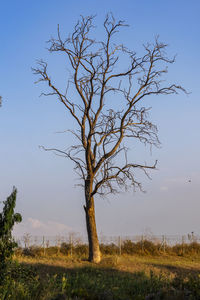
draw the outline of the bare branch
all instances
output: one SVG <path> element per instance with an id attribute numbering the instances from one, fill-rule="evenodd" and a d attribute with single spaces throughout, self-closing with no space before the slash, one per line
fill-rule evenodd
<path id="1" fill-rule="evenodd" d="M 103 24 L 105 32 L 105 40 L 99 41 L 92 37 L 95 16 L 81 17 L 75 26 L 73 33 L 64 40 L 61 36 L 59 25 L 57 31 L 57 37 L 48 40 L 48 50 L 52 53 L 62 52 L 67 59 L 72 71 L 72 75 L 65 88 L 65 92 L 61 92 L 56 86 L 48 73 L 47 63 L 40 61 L 38 65 L 33 71 L 39 78 L 37 82 L 46 82 L 51 92 L 41 93 L 46 96 L 57 96 L 58 100 L 62 102 L 67 110 L 78 124 L 78 128 L 69 129 L 79 143 L 64 151 L 52 148 L 43 150 L 53 151 L 70 159 L 75 163 L 75 169 L 79 171 L 81 179 L 91 183 L 90 192 L 90 198 L 97 193 L 101 194 L 118 192 L 122 187 L 126 189 L 129 185 L 141 188 L 141 183 L 136 179 L 135 170 L 141 170 L 149 177 L 148 170 L 155 169 L 156 165 L 139 164 L 128 161 L 127 149 L 124 145 L 128 140 L 158 147 L 159 143 L 156 126 L 149 119 L 149 108 L 144 107 L 143 100 L 150 96 L 176 94 L 181 91 L 186 92 L 184 88 L 177 84 L 166 82 L 165 77 L 168 71 L 167 67 L 175 62 L 175 57 L 169 58 L 166 53 L 167 44 L 160 42 L 157 36 L 154 43 L 144 45 L 144 52 L 142 56 L 138 56 L 135 51 L 130 50 L 122 44 L 118 45 L 114 43 L 115 36 L 120 29 L 127 26 L 122 20 L 116 21 L 112 14 L 108 14 Z M 74 92 L 73 96 L 66 96 L 69 88 L 69 83 Z M 122 62 L 122 57 L 126 57 L 129 62 L 126 67 Z"/>
<path id="2" fill-rule="evenodd" d="M 46 151 L 51 151 L 55 153 L 57 155 L 62 157 L 66 157 L 68 158 L 75 163 L 75 168 L 73 169 L 77 170 L 78 169 L 81 173 L 81 179 L 85 180 L 86 178 L 84 171 L 85 171 L 85 165 L 84 161 L 81 160 L 81 158 L 77 157 L 71 155 L 71 149 L 67 152 L 68 151 L 64 151 L 54 148 L 45 148 L 44 146 L 40 146 L 38 147 Z M 80 177 L 80 174 L 79 175 Z"/>

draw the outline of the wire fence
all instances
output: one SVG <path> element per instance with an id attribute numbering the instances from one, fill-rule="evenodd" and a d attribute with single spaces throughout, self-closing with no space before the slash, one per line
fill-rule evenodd
<path id="1" fill-rule="evenodd" d="M 179 244 L 190 244 L 195 242 L 200 244 L 200 235 L 196 235 L 192 232 L 191 234 L 183 235 L 142 235 L 120 236 L 106 236 L 100 235 L 99 240 L 100 244 L 109 245 L 113 244 L 119 248 L 119 252 L 121 252 L 121 248 L 124 242 L 129 241 L 136 243 L 141 242 L 141 248 L 144 241 L 149 241 L 155 244 L 160 244 L 164 249 L 168 246 L 173 246 Z M 21 236 L 15 236 L 14 238 L 20 248 L 29 248 L 34 246 L 46 248 L 53 247 L 60 247 L 64 243 L 72 245 L 74 247 L 78 245 L 88 244 L 87 236 L 82 236 L 75 233 L 71 233 L 65 236 L 61 235 L 53 236 L 36 236 L 28 234 Z"/>

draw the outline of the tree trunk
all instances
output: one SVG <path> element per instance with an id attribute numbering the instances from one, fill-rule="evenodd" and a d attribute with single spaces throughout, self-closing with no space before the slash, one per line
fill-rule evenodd
<path id="1" fill-rule="evenodd" d="M 90 197 L 91 186 L 91 182 L 86 181 L 85 184 L 85 194 L 86 206 L 84 206 L 85 211 L 86 215 L 86 221 L 88 238 L 89 248 L 89 260 L 90 262 L 99 263 L 101 259 L 101 255 L 99 245 L 96 226 L 95 215 L 94 198 L 92 197 Z"/>

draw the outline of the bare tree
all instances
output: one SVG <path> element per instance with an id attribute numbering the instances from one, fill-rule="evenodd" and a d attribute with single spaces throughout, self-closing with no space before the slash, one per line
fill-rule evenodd
<path id="1" fill-rule="evenodd" d="M 55 151 L 59 155 L 65 156 L 74 162 L 75 168 L 79 175 L 85 192 L 85 206 L 84 204 L 89 245 L 89 261 L 100 262 L 100 253 L 95 218 L 94 196 L 99 195 L 104 196 L 109 193 L 117 193 L 122 189 L 130 186 L 141 188 L 141 182 L 135 178 L 135 171 L 139 169 L 148 176 L 148 169 L 155 169 L 156 163 L 149 165 L 129 161 L 127 153 L 127 140 L 138 141 L 143 143 L 157 146 L 159 142 L 157 135 L 157 128 L 148 119 L 148 108 L 141 105 L 143 99 L 148 96 L 176 94 L 180 90 L 184 90 L 183 88 L 174 84 L 169 85 L 160 79 L 167 71 L 167 65 L 174 63 L 174 58 L 170 59 L 166 56 L 165 51 L 167 45 L 162 43 L 156 38 L 153 44 L 144 45 L 144 54 L 140 57 L 123 45 L 115 45 L 112 40 L 119 29 L 127 25 L 122 21 L 116 21 L 112 15 L 107 15 L 103 24 L 105 31 L 105 40 L 98 41 L 90 36 L 94 28 L 93 23 L 95 16 L 83 17 L 78 21 L 72 34 L 65 41 L 61 36 L 59 26 L 57 36 L 49 41 L 49 52 L 62 52 L 67 58 L 72 71 L 72 75 L 63 91 L 58 88 L 49 74 L 46 62 L 40 61 L 38 67 L 32 70 L 40 79 L 36 82 L 46 81 L 51 91 L 43 94 L 57 96 L 58 101 L 62 102 L 65 108 L 74 120 L 74 129 L 69 131 L 76 137 L 78 142 L 67 150 L 61 150 L 54 148 L 43 148 L 47 150 Z M 120 60 L 127 61 L 126 69 Z"/>

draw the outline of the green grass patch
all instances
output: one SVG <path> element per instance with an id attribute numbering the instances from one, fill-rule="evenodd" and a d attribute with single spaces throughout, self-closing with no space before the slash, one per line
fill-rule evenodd
<path id="1" fill-rule="evenodd" d="M 175 261 L 173 257 L 160 259 L 160 257 L 153 257 L 148 259 L 147 257 L 127 256 L 128 257 L 105 256 L 100 265 L 91 264 L 86 261 L 58 258 L 40 260 L 30 257 L 24 261 L 11 263 L 5 280 L 0 285 L 0 300 L 5 300 L 9 299 L 14 300 L 52 300 L 83 299 L 89 300 L 98 299 L 120 299 L 124 300 L 131 299 L 153 299 L 157 300 L 182 299 L 200 299 L 200 280 L 198 268 L 193 268 L 192 261 L 184 260 Z"/>

